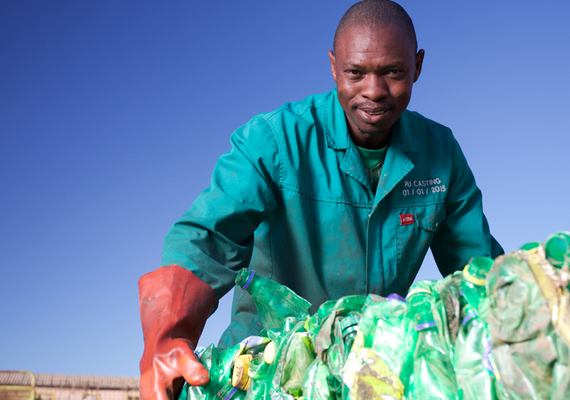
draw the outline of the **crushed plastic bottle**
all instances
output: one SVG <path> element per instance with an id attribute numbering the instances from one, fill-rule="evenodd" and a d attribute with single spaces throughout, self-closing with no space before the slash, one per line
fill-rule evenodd
<path id="1" fill-rule="evenodd" d="M 565 376 L 568 372 L 568 350 L 569 334 L 568 294 L 560 280 L 560 276 L 552 265 L 545 259 L 540 247 L 527 251 L 518 251 L 498 258 L 488 276 L 486 284 L 489 302 L 487 321 L 492 340 L 492 353 L 500 374 L 503 384 L 511 399 L 531 399 L 570 398 L 568 380 Z"/>
<path id="2" fill-rule="evenodd" d="M 487 276 L 493 265 L 493 259 L 486 257 L 474 257 L 466 266 L 463 271 L 464 280 L 462 281 L 461 290 L 463 295 L 472 307 L 478 312 L 481 300 L 487 297 L 485 285 Z"/>
<path id="3" fill-rule="evenodd" d="M 455 284 L 459 289 L 459 302 L 461 310 L 458 334 L 454 344 L 454 363 L 459 391 L 459 397 L 468 400 L 486 399 L 491 400 L 505 397 L 504 393 L 498 385 L 498 376 L 490 353 L 491 347 L 491 340 L 487 329 L 480 317 L 479 307 L 486 296 L 484 284 L 487 275 L 492 266 L 492 260 L 478 257 L 471 260 L 462 273 L 455 275 L 453 279 Z"/>
<path id="4" fill-rule="evenodd" d="M 342 397 L 357 400 L 371 398 L 385 398 L 402 399 L 405 387 L 400 378 L 406 355 L 406 336 L 408 324 L 406 319 L 407 307 L 404 299 L 396 295 L 392 296 L 388 300 L 376 295 L 368 295 L 363 308 L 363 312 L 352 347 L 345 364 L 341 371 L 341 377 L 348 390 L 348 396 Z"/>
<path id="5" fill-rule="evenodd" d="M 303 397 L 307 399 L 316 400 L 335 400 L 336 396 L 329 386 L 329 381 L 331 374 L 331 372 L 326 362 L 315 359 L 313 363 L 309 367 L 305 376 L 303 387 Z"/>
<path id="6" fill-rule="evenodd" d="M 356 328 L 361 316 L 362 308 L 366 300 L 365 296 L 352 295 L 344 297 L 335 302 L 334 306 L 325 303 L 321 314 L 321 323 L 318 335 L 314 337 L 315 349 L 318 361 L 326 361 L 330 372 L 328 379 L 328 389 L 335 394 L 335 396 L 342 397 L 342 391 L 348 392 L 348 388 L 344 387 L 340 373 L 346 361 L 356 334 Z"/>
<path id="7" fill-rule="evenodd" d="M 457 399 L 458 390 L 454 371 L 449 352 L 441 337 L 439 328 L 435 319 L 433 310 L 435 303 L 432 288 L 434 283 L 423 281 L 413 285 L 408 294 L 407 298 L 413 318 L 415 343 L 413 350 L 413 379 L 410 386 L 410 398 L 419 400 L 442 399 Z"/>

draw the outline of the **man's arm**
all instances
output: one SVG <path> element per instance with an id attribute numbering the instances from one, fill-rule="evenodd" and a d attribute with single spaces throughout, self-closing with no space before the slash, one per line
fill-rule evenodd
<path id="1" fill-rule="evenodd" d="M 276 193 L 278 189 L 279 159 L 277 146 L 272 131 L 263 118 L 256 118 L 236 131 L 232 136 L 232 150 L 219 158 L 213 174 L 210 187 L 203 191 L 190 208 L 170 230 L 164 242 L 162 268 L 144 276 L 139 283 L 141 311 L 145 349 L 141 364 L 141 396 L 143 400 L 172 398 L 176 388 L 173 382 L 182 377 L 191 384 L 200 385 L 208 381 L 207 373 L 195 358 L 193 352 L 208 316 L 219 299 L 233 287 L 236 274 L 238 270 L 249 265 L 253 248 L 253 235 L 259 224 L 273 214 L 277 207 Z"/>
<path id="2" fill-rule="evenodd" d="M 198 196 L 190 208 L 169 231 L 164 242 L 162 265 L 176 264 L 191 271 L 213 288 L 218 300 L 233 287 L 237 271 L 249 265 L 253 247 L 253 234 L 261 222 L 273 214 L 277 207 L 276 194 L 278 190 L 279 168 L 278 149 L 271 129 L 263 118 L 257 117 L 237 130 L 231 137 L 232 150 L 220 157 L 213 172 L 210 186 Z"/>

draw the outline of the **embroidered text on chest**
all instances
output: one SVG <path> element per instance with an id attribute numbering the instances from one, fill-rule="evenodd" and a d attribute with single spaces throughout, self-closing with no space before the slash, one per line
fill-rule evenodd
<path id="1" fill-rule="evenodd" d="M 446 186 L 442 184 L 440 178 L 433 178 L 435 179 L 407 181 L 404 181 L 404 188 L 401 195 L 407 196 L 411 196 L 426 195 L 429 193 L 437 193 L 446 191 Z"/>

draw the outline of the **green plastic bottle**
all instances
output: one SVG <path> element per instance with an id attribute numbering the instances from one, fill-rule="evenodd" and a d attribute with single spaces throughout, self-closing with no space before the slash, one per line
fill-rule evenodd
<path id="1" fill-rule="evenodd" d="M 408 305 L 403 298 L 392 297 L 388 296 L 389 300 L 375 305 L 379 316 L 376 325 L 376 329 L 371 336 L 365 343 L 365 347 L 369 347 L 375 351 L 387 364 L 396 376 L 400 376 L 405 361 L 406 341 L 409 323 L 407 319 L 408 315 Z M 371 346 L 366 346 L 369 342 Z"/>
<path id="2" fill-rule="evenodd" d="M 558 232 L 549 236 L 545 244 L 545 248 L 546 258 L 554 267 L 559 268 L 565 266 L 570 267 L 570 232 Z"/>
<path id="3" fill-rule="evenodd" d="M 490 357 L 491 344 L 489 335 L 485 325 L 481 320 L 476 309 L 463 296 L 460 298 L 461 310 L 461 322 L 454 348 L 454 364 L 456 372 L 457 382 L 460 389 L 460 397 L 467 400 L 497 400 L 496 383 L 494 376 L 495 371 L 492 363 Z"/>
<path id="4" fill-rule="evenodd" d="M 242 269 L 238 274 L 235 281 L 236 285 L 249 292 L 255 303 L 264 327 L 266 330 L 275 329 L 282 329 L 284 323 L 288 317 L 293 317 L 299 320 L 305 319 L 309 317 L 309 309 L 312 304 L 299 296 L 290 289 L 274 281 L 256 274 L 254 270 Z"/>
<path id="5" fill-rule="evenodd" d="M 407 306 L 404 299 L 397 295 L 391 295 L 386 298 L 370 294 L 366 300 L 351 350 L 341 371 L 342 379 L 348 390 L 343 390 L 343 398 L 349 398 L 353 400 L 362 400 L 372 398 L 402 399 L 405 389 L 405 385 L 400 379 L 403 364 L 407 355 L 406 348 L 407 326 L 405 319 L 407 312 Z"/>
<path id="6" fill-rule="evenodd" d="M 464 280 L 461 289 L 464 295 L 467 300 L 475 310 L 479 310 L 480 301 L 486 297 L 486 290 L 485 285 L 486 281 L 486 277 L 492 267 L 494 260 L 488 257 L 473 257 L 465 267 L 463 272 Z"/>
<path id="7" fill-rule="evenodd" d="M 430 285 L 425 282 L 417 282 L 410 290 L 407 300 L 409 305 L 414 327 L 416 340 L 413 349 L 413 380 L 410 386 L 410 398 L 423 400 L 450 399 L 457 399 L 458 389 L 454 369 L 446 346 L 441 339 L 432 309 L 435 301 L 431 292 Z"/>
<path id="8" fill-rule="evenodd" d="M 303 397 L 307 399 L 316 400 L 335 400 L 336 396 L 334 392 L 332 392 L 329 386 L 329 380 L 331 373 L 329 368 L 326 362 L 316 359 L 310 366 L 305 375 L 303 390 Z"/>

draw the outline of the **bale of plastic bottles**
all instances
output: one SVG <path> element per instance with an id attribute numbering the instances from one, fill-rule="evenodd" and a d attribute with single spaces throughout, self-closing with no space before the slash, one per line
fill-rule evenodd
<path id="1" fill-rule="evenodd" d="M 239 273 L 235 284 L 250 293 L 257 306 L 265 329 L 257 336 L 249 337 L 230 349 L 222 349 L 211 346 L 195 351 L 210 373 L 210 383 L 201 387 L 184 386 L 178 400 L 219 399 L 311 399 L 315 400 L 360 399 L 570 399 L 570 296 L 568 288 L 570 263 L 570 232 L 559 232 L 549 237 L 545 243 L 533 242 L 516 251 L 493 260 L 485 257 L 474 257 L 464 269 L 439 281 L 420 281 L 411 287 L 405 299 L 395 294 L 385 298 L 371 294 L 367 296 L 349 296 L 322 304 L 314 315 L 308 315 L 311 304 L 287 288 L 245 269 Z"/>

